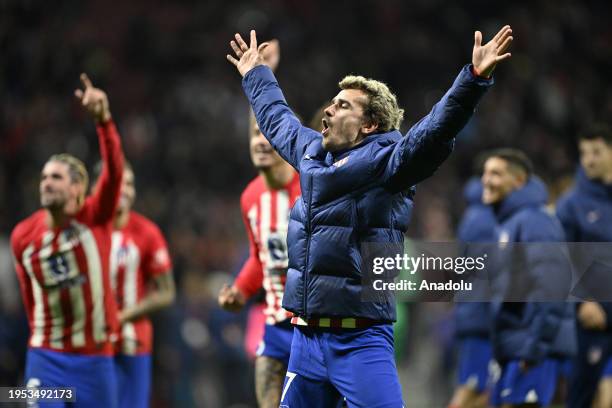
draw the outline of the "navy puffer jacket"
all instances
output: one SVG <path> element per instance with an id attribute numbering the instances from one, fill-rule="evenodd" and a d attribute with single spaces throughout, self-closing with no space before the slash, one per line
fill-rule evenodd
<path id="1" fill-rule="evenodd" d="M 480 178 L 474 177 L 468 181 L 464 189 L 464 198 L 468 205 L 459 224 L 457 234 L 458 240 L 465 244 L 463 256 L 479 257 L 490 247 L 491 243 L 496 242 L 496 236 L 497 220 L 491 207 L 486 205 L 482 201 L 482 194 L 483 188 Z M 490 302 L 478 301 L 467 301 L 455 303 L 456 333 L 458 338 L 472 337 L 474 336 L 488 338 L 490 333 Z M 485 294 L 477 294 L 469 292 L 466 297 L 476 299 Z"/>
<path id="2" fill-rule="evenodd" d="M 478 101 L 493 81 L 475 77 L 468 66 L 464 67 L 451 88 L 433 108 L 431 112 L 411 128 L 405 136 L 396 131 L 371 135 L 358 145 L 348 150 L 331 153 L 323 150 L 321 133 L 303 126 L 288 106 L 274 76 L 267 66 L 257 66 L 246 74 L 243 80 L 243 87 L 252 107 L 261 131 L 285 160 L 299 172 L 302 195 L 291 211 L 287 241 L 289 249 L 289 265 L 282 306 L 300 317 L 358 317 L 389 322 L 395 320 L 395 302 L 391 297 L 375 302 L 363 302 L 361 298 L 362 266 L 361 246 L 365 243 L 401 243 L 410 218 L 415 184 L 433 174 L 453 149 L 454 138 L 471 117 Z"/>
<path id="3" fill-rule="evenodd" d="M 547 195 L 546 187 L 539 179 L 532 177 L 524 187 L 511 193 L 495 210 L 499 225 L 498 236 L 500 248 L 495 255 L 495 262 L 488 263 L 488 269 L 493 272 L 492 285 L 495 294 L 491 309 L 493 324 L 492 338 L 495 358 L 499 361 L 520 360 L 539 362 L 548 357 L 566 354 L 564 349 L 571 346 L 561 344 L 559 336 L 564 321 L 572 321 L 571 315 L 567 317 L 568 307 L 562 300 L 567 298 L 571 287 L 571 268 L 568 256 L 563 247 L 564 235 L 562 227 L 558 219 L 545 210 Z M 518 294 L 525 301 L 516 301 Z M 555 302 L 541 301 L 546 299 L 559 300 Z M 520 242 L 521 246 L 515 246 L 511 244 Z M 509 297 L 514 301 L 504 302 Z M 568 335 L 573 335 L 571 328 Z"/>

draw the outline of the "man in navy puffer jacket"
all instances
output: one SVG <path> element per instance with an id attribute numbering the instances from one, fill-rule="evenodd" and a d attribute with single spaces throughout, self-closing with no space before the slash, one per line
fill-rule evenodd
<path id="1" fill-rule="evenodd" d="M 557 341 L 566 310 L 564 300 L 568 298 L 571 282 L 571 269 L 567 253 L 558 242 L 563 242 L 563 230 L 558 220 L 546 211 L 547 192 L 543 182 L 531 175 L 532 166 L 528 158 L 520 151 L 513 149 L 501 149 L 491 153 L 486 161 L 482 180 L 484 188 L 482 201 L 491 205 L 499 224 L 497 233 L 498 248 L 487 263 L 487 270 L 490 274 L 493 300 L 491 306 L 493 355 L 503 370 L 492 394 L 493 405 L 505 407 L 522 406 L 548 406 L 552 400 L 559 372 L 558 347 Z"/>
<path id="2" fill-rule="evenodd" d="M 580 160 L 581 166 L 576 175 L 576 186 L 559 200 L 557 207 L 557 214 L 565 229 L 567 242 L 596 242 L 608 244 L 571 244 L 577 247 L 573 254 L 581 259 L 575 259 L 580 272 L 584 272 L 576 288 L 577 295 L 597 300 L 577 304 L 577 328 L 578 350 L 571 376 L 568 408 L 590 408 L 597 389 L 598 393 L 596 407 L 612 407 L 612 305 L 610 301 L 612 297 L 612 253 L 610 247 L 612 240 L 612 133 L 607 126 L 598 124 L 581 132 L 579 139 Z"/>
<path id="3" fill-rule="evenodd" d="M 458 341 L 458 385 L 448 408 L 479 407 L 486 407 L 488 401 L 487 388 L 489 375 L 489 364 L 492 357 L 492 352 L 490 340 L 490 302 L 475 301 L 479 295 L 468 293 L 466 301 L 456 303 L 455 308 L 456 337 Z M 464 189 L 464 198 L 468 205 L 460 222 L 457 232 L 457 238 L 463 245 L 464 251 L 463 256 L 476 257 L 481 256 L 496 238 L 497 220 L 491 207 L 482 203 L 482 183 L 479 177 L 474 177 L 468 181 Z"/>
<path id="4" fill-rule="evenodd" d="M 292 408 L 335 406 L 343 395 L 350 407 L 401 407 L 403 403 L 394 360 L 392 323 L 395 319 L 394 301 L 366 302 L 361 299 L 363 276 L 361 246 L 366 243 L 401 244 L 411 211 L 415 184 L 431 175 L 452 151 L 454 138 L 471 117 L 480 98 L 493 81 L 490 77 L 496 64 L 511 56 L 506 51 L 512 40 L 510 26 L 505 26 L 491 41 L 483 46 L 480 32 L 475 33 L 472 64 L 462 70 L 451 88 L 426 116 L 403 136 L 398 130 L 403 114 L 394 96 L 382 82 L 349 75 L 340 82 L 340 92 L 325 111 L 322 133 L 303 126 L 288 106 L 274 76 L 261 55 L 265 43 L 258 47 L 255 31 L 251 31 L 250 47 L 239 35 L 230 43 L 236 56 L 227 56 L 243 77 L 243 86 L 262 132 L 281 156 L 299 172 L 302 196 L 291 211 L 288 230 L 289 262 L 283 306 L 297 316 L 292 320 L 296 326 L 281 404 Z"/>

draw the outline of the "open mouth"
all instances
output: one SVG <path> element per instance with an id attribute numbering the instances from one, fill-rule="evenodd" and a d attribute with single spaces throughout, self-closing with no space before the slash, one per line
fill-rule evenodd
<path id="1" fill-rule="evenodd" d="M 327 121 L 324 117 L 324 119 L 322 119 L 322 129 L 321 133 L 325 136 L 328 132 L 329 130 L 329 126 Z"/>

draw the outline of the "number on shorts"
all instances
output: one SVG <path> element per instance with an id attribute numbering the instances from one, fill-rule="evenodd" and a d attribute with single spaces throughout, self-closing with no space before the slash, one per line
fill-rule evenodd
<path id="1" fill-rule="evenodd" d="M 283 402 L 285 395 L 290 385 L 294 379 L 296 377 L 297 373 L 287 372 L 285 376 L 289 378 L 288 379 L 284 387 L 281 397 L 281 402 Z"/>

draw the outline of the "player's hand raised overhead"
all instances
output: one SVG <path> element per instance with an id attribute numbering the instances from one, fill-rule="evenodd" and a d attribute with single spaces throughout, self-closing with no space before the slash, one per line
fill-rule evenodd
<path id="1" fill-rule="evenodd" d="M 505 53 L 513 40 L 511 27 L 506 25 L 487 43 L 482 46 L 482 33 L 476 30 L 474 37 L 475 38 L 473 50 L 472 63 L 476 74 L 486 77 L 491 75 L 497 63 L 511 57 L 511 53 Z"/>
<path id="2" fill-rule="evenodd" d="M 229 54 L 226 56 L 229 61 L 236 66 L 239 72 L 243 77 L 250 70 L 259 65 L 268 65 L 274 70 L 276 66 L 272 66 L 273 63 L 278 64 L 279 50 L 274 58 L 274 49 L 270 54 L 266 48 L 270 46 L 270 43 L 265 42 L 258 46 L 255 29 L 250 31 L 250 45 L 247 45 L 246 43 L 239 34 L 235 34 L 235 42 L 233 39 L 230 44 L 237 58 Z M 275 44 L 278 50 L 278 43 Z M 268 57 L 268 61 L 266 61 L 266 57 Z"/>
<path id="3" fill-rule="evenodd" d="M 80 77 L 84 90 L 76 89 L 74 93 L 76 97 L 80 101 L 82 105 L 93 117 L 97 123 L 105 123 L 111 120 L 111 116 L 108 98 L 105 92 L 98 88 L 94 87 L 91 81 L 85 73 L 82 73 Z"/>

